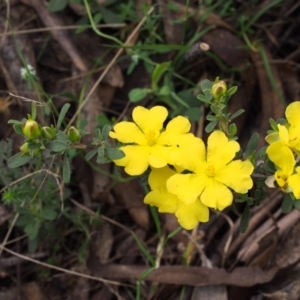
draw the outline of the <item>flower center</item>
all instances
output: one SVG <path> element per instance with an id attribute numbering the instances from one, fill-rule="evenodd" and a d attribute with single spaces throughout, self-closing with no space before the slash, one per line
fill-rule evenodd
<path id="1" fill-rule="evenodd" d="M 157 137 L 158 137 L 158 132 L 155 130 L 149 130 L 145 135 L 145 137 L 148 143 L 148 145 L 152 146 L 155 145 Z"/>
<path id="2" fill-rule="evenodd" d="M 205 174 L 209 177 L 214 177 L 215 175 L 215 168 L 211 165 L 209 165 L 205 170 Z"/>
<path id="3" fill-rule="evenodd" d="M 277 182 L 277 183 L 282 190 L 285 190 L 288 186 L 287 179 L 288 179 L 286 175 L 282 174 L 282 173 L 277 171 L 275 174 L 275 178 Z"/>

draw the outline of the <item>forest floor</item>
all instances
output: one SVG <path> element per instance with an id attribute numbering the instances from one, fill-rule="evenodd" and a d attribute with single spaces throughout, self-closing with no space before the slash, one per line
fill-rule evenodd
<path id="1" fill-rule="evenodd" d="M 25 165 L 10 170 L 7 165 L 8 158 L 17 153 L 24 141 L 23 137 L 15 132 L 8 119 L 21 120 L 31 113 L 31 102 L 38 103 L 37 118 L 42 125 L 49 125 L 57 119 L 58 113 L 67 102 L 71 105 L 63 122 L 63 128 L 71 123 L 90 134 L 83 137 L 84 143 L 91 143 L 96 129 L 124 120 L 131 120 L 132 110 L 138 105 L 149 108 L 160 104 L 168 109 L 170 118 L 180 115 L 187 116 L 192 124 L 192 132 L 198 137 L 207 139 L 206 127 L 209 108 L 196 98 L 201 91 L 200 84 L 205 78 L 213 81 L 218 77 L 238 89 L 228 104 L 229 112 L 245 110 L 235 121 L 239 143 L 244 150 L 251 135 L 256 131 L 260 136 L 258 147 L 265 146 L 265 136 L 270 128 L 269 119 L 282 119 L 287 104 L 300 99 L 300 2 L 296 0 L 267 0 L 261 1 L 215 0 L 190 1 L 178 0 L 49 0 L 0 0 L 0 7 L 0 296 L 0 300 L 85 300 L 142 299 L 183 300 L 210 299 L 223 300 L 300 299 L 300 211 L 294 208 L 289 214 L 282 213 L 283 194 L 273 189 L 265 190 L 259 202 L 251 208 L 248 228 L 244 234 L 240 232 L 240 217 L 245 209 L 245 203 L 238 203 L 220 213 L 212 210 L 209 222 L 199 224 L 192 232 L 181 228 L 173 214 L 158 214 L 155 209 L 142 202 L 148 189 L 144 176 L 131 178 L 111 163 L 99 164 L 93 159 L 86 161 L 84 150 L 72 149 L 68 152 L 71 163 L 71 178 L 69 183 L 63 183 L 63 156 L 44 154 L 43 159 L 37 158 Z M 28 76 L 24 75 L 32 67 L 34 71 Z"/>

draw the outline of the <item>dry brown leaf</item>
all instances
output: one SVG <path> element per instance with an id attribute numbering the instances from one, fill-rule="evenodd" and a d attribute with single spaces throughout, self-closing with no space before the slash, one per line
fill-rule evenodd
<path id="1" fill-rule="evenodd" d="M 300 298 L 300 280 L 296 280 L 280 290 L 277 291 L 272 293 L 266 294 L 267 293 L 262 293 L 262 295 L 268 299 L 275 300 L 299 300 Z"/>
<path id="2" fill-rule="evenodd" d="M 278 64 L 276 67 L 278 71 L 278 73 L 282 82 L 283 89 L 284 89 L 287 101 L 287 102 L 291 102 L 296 101 L 300 99 L 300 83 L 298 79 L 297 73 L 296 69 L 290 64 L 287 63 L 283 64 Z"/>
<path id="3" fill-rule="evenodd" d="M 293 265 L 300 260 L 300 222 L 298 221 L 292 228 L 290 232 L 288 233 L 286 237 L 281 243 L 276 252 L 274 260 L 274 265 L 278 266 L 281 269 Z"/>
<path id="4" fill-rule="evenodd" d="M 112 227 L 109 223 L 105 222 L 104 221 L 98 229 L 95 238 L 93 238 L 93 250 L 99 259 L 102 264 L 106 264 L 108 261 L 111 251 L 114 240 Z"/>
<path id="5" fill-rule="evenodd" d="M 73 300 L 84 300 L 89 299 L 90 286 L 89 281 L 87 278 L 81 277 L 76 277 L 75 280 L 74 284 L 73 289 L 70 290 L 69 298 Z M 73 271 L 84 274 L 88 274 L 89 276 L 89 272 L 87 269 L 84 265 L 79 265 L 72 268 Z"/>
<path id="6" fill-rule="evenodd" d="M 102 300 L 100 299 L 110 300 L 115 299 L 114 296 L 107 287 L 104 286 L 104 287 L 95 293 L 91 298 L 91 300 Z"/>
<path id="7" fill-rule="evenodd" d="M 198 299 L 205 300 L 213 300 L 211 299 L 220 300 L 226 300 L 228 299 L 227 290 L 225 286 L 223 285 L 219 285 L 221 286 L 208 286 L 198 287 L 194 288 L 194 289 L 191 300 L 200 300 Z"/>
<path id="8" fill-rule="evenodd" d="M 107 54 L 107 49 L 102 44 L 103 42 L 101 38 L 97 36 L 92 32 L 84 32 L 74 37 L 74 43 L 82 55 L 82 56 L 86 58 L 88 62 L 89 69 L 92 69 L 93 64 L 97 59 L 101 59 L 105 63 L 109 63 L 113 57 L 112 53 Z M 124 80 L 122 72 L 120 68 L 117 64 L 114 64 L 103 78 L 102 82 L 106 83 L 112 86 L 121 88 L 124 84 Z"/>
<path id="9" fill-rule="evenodd" d="M 70 57 L 72 61 L 76 68 L 82 72 L 84 72 L 88 70 L 86 62 L 80 54 L 78 50 L 69 36 L 68 32 L 61 30 L 57 31 L 53 30 L 51 33 L 56 41 L 60 44 L 62 48 Z M 64 23 L 62 19 L 59 15 L 51 13 L 46 7 L 46 3 L 39 0 L 31 0 L 31 5 L 37 12 L 42 22 L 48 27 L 62 26 Z"/>
<path id="10" fill-rule="evenodd" d="M 276 267 L 269 270 L 264 271 L 257 267 L 241 267 L 235 268 L 232 272 L 228 272 L 224 269 L 188 266 L 162 266 L 149 274 L 145 280 L 160 283 L 183 285 L 201 286 L 214 285 L 230 285 L 248 287 L 272 281 L 278 270 Z M 136 265 L 102 265 L 94 259 L 89 262 L 89 268 L 94 275 L 104 277 L 110 279 L 114 279 L 137 280 L 145 272 L 149 269 L 149 267 Z"/>
<path id="11" fill-rule="evenodd" d="M 173 23 L 177 18 L 176 14 L 177 15 L 176 11 L 173 11 L 168 8 L 168 2 L 163 0 L 159 0 L 157 1 L 159 8 L 159 10 L 163 18 L 164 29 L 166 40 L 168 44 L 180 44 L 182 43 L 183 33 L 183 23 L 179 24 L 175 24 Z"/>
<path id="12" fill-rule="evenodd" d="M 0 299 L 3 300 L 14 300 L 18 299 L 25 300 L 45 300 L 47 299 L 36 282 L 30 282 L 21 286 L 21 292 L 19 289 L 15 288 L 14 287 L 0 292 Z M 21 293 L 21 297 L 19 297 L 20 295 Z"/>
<path id="13" fill-rule="evenodd" d="M 47 298 L 43 294 L 39 286 L 36 282 L 30 282 L 23 286 L 22 289 L 24 296 L 24 300 L 44 300 Z"/>
<path id="14" fill-rule="evenodd" d="M 121 261 L 119 261 L 123 264 L 132 264 L 136 261 L 136 256 L 131 254 L 136 252 L 140 250 L 139 249 L 137 242 L 135 239 L 132 234 L 130 234 L 123 240 L 119 243 L 116 251 L 116 255 L 117 257 L 121 257 Z M 146 232 L 145 230 L 141 228 L 137 228 L 137 229 L 133 231 L 136 236 L 140 241 L 144 241 L 146 236 Z"/>
<path id="15" fill-rule="evenodd" d="M 117 200 L 121 202 L 125 205 L 135 222 L 140 226 L 146 230 L 149 226 L 149 215 L 147 206 L 143 202 L 144 194 L 140 184 L 137 180 L 132 180 L 127 182 L 117 183 L 113 189 L 113 192 Z"/>
<path id="16" fill-rule="evenodd" d="M 207 33 L 202 37 L 202 41 L 208 44 L 210 48 L 210 50 L 220 57 L 225 63 L 231 66 L 238 68 L 246 68 L 249 63 L 249 56 L 248 51 L 242 48 L 244 44 L 238 37 L 226 29 L 218 28 Z"/>

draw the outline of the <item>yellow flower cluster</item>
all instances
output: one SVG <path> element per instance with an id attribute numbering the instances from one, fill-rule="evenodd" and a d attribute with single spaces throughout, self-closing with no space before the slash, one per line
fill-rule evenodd
<path id="1" fill-rule="evenodd" d="M 300 199 L 300 166 L 296 167 L 296 162 L 300 155 L 300 101 L 297 101 L 290 104 L 286 109 L 285 115 L 288 122 L 285 125 L 277 124 L 278 131 L 270 134 L 266 137 L 266 141 L 270 144 L 266 151 L 269 158 L 275 165 L 276 169 L 274 176 L 270 176 L 266 181 L 267 186 L 274 187 L 274 182 L 276 181 L 280 189 L 289 194 L 291 191 L 296 199 Z"/>
<path id="2" fill-rule="evenodd" d="M 133 122 L 122 121 L 114 126 L 114 131 L 110 131 L 110 136 L 125 144 L 120 149 L 125 153 L 125 157 L 114 161 L 116 165 L 125 167 L 125 171 L 130 175 L 139 175 L 146 171 L 150 165 L 151 169 L 148 182 L 151 190 L 144 199 L 144 203 L 158 207 L 159 212 L 174 213 L 183 228 L 192 229 L 200 222 L 207 222 L 209 218 L 209 208 L 221 210 L 231 205 L 233 200 L 232 190 L 238 193 L 247 193 L 253 184 L 251 177 L 253 166 L 249 161 L 233 160 L 240 147 L 236 141 L 230 141 L 222 131 L 215 131 L 209 136 L 206 149 L 204 142 L 189 132 L 191 125 L 187 118 L 179 116 L 171 120 L 164 129 L 163 125 L 168 115 L 167 109 L 161 106 L 156 106 L 150 109 L 139 106 L 132 111 Z"/>

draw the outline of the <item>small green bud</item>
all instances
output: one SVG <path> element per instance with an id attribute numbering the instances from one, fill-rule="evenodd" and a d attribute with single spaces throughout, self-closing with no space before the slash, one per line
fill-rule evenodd
<path id="1" fill-rule="evenodd" d="M 40 136 L 41 132 L 41 131 L 39 124 L 35 121 L 30 119 L 28 120 L 27 120 L 23 126 L 23 133 L 27 139 L 36 139 Z"/>
<path id="2" fill-rule="evenodd" d="M 20 148 L 20 151 L 25 155 L 30 155 L 30 150 L 28 146 L 28 143 L 24 143 Z M 35 148 L 33 151 L 33 157 L 37 156 L 40 151 L 40 149 L 39 148 Z"/>
<path id="3" fill-rule="evenodd" d="M 213 84 L 211 92 L 214 97 L 214 98 L 219 99 L 227 92 L 227 86 L 225 82 L 223 81 L 219 81 Z"/>
<path id="4" fill-rule="evenodd" d="M 41 128 L 41 134 L 43 138 L 44 139 L 49 140 L 53 140 L 56 136 L 55 128 L 47 126 L 45 126 Z"/>
<path id="5" fill-rule="evenodd" d="M 69 129 L 68 128 L 67 135 L 70 141 L 72 142 L 76 142 L 80 141 L 81 137 L 80 132 L 73 126 L 72 125 Z"/>
<path id="6" fill-rule="evenodd" d="M 20 148 L 20 151 L 24 154 L 30 153 L 29 152 L 28 143 L 24 143 Z"/>

